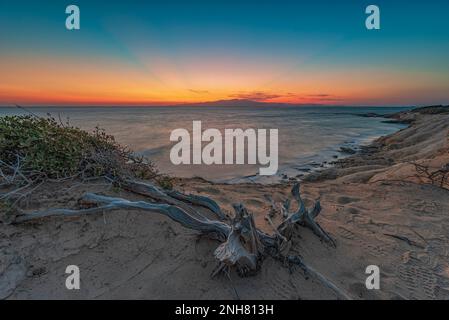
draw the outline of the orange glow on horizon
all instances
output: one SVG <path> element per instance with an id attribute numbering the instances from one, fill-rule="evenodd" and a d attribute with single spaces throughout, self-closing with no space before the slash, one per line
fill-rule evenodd
<path id="1" fill-rule="evenodd" d="M 77 106 L 116 105 L 131 106 L 189 104 L 220 100 L 243 99 L 265 102 L 300 104 L 346 105 L 391 105 L 418 104 L 430 93 L 435 97 L 445 98 L 444 78 L 433 75 L 417 74 L 407 71 L 340 69 L 321 68 L 314 70 L 297 68 L 288 74 L 284 66 L 274 64 L 270 66 L 250 65 L 245 68 L 242 64 L 223 63 L 206 61 L 201 65 L 187 65 L 181 70 L 163 59 L 158 60 L 156 66 L 148 65 L 138 67 L 111 59 L 101 58 L 66 58 L 46 56 L 4 56 L 0 61 L 2 80 L 0 84 L 0 105 L 70 105 Z M 416 81 L 418 75 L 421 82 L 425 79 L 428 87 L 422 88 Z"/>

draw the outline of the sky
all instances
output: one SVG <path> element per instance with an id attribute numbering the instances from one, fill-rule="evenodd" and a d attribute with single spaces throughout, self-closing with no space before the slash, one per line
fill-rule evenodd
<path id="1" fill-rule="evenodd" d="M 403 1 L 348 1 L 282 1 L 211 0 L 207 1 L 150 1 L 42 0 L 36 1 L 0 0 L 0 106 L 19 104 L 26 106 L 39 105 L 167 105 L 233 99 L 300 104 L 383 106 L 411 106 L 449 103 L 449 0 Z M 77 4 L 81 13 L 81 29 L 68 31 L 65 26 L 66 5 Z M 365 7 L 375 3 L 380 9 L 381 30 L 367 30 Z"/>

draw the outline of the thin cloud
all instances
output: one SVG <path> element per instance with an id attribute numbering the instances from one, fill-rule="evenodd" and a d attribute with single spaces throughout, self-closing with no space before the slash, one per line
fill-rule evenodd
<path id="1" fill-rule="evenodd" d="M 343 101 L 344 99 L 340 97 L 325 93 L 321 93 L 317 94 L 310 94 L 306 96 L 315 100 L 320 101 Z"/>
<path id="2" fill-rule="evenodd" d="M 314 97 L 319 98 L 329 97 L 332 95 L 328 94 L 322 93 L 320 94 L 310 94 L 306 96 L 310 97 Z"/>
<path id="3" fill-rule="evenodd" d="M 336 98 L 337 97 L 333 98 L 319 98 L 315 100 L 322 101 L 344 101 L 344 99 L 340 98 Z"/>
<path id="4" fill-rule="evenodd" d="M 229 95 L 230 98 L 245 99 L 245 100 L 262 101 L 269 100 L 277 98 L 283 97 L 284 95 L 268 93 L 261 91 L 254 91 L 252 92 L 242 92 Z"/>
<path id="5" fill-rule="evenodd" d="M 192 89 L 188 89 L 189 91 L 194 93 L 197 94 L 208 94 L 209 92 L 210 91 L 204 90 L 198 90 Z"/>

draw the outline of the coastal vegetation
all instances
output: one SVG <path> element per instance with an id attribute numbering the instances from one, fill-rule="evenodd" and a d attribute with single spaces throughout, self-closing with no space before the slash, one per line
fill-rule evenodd
<path id="1" fill-rule="evenodd" d="M 2 178 L 6 179 L 11 173 L 14 178 L 18 176 L 27 181 L 46 179 L 64 179 L 74 177 L 122 176 L 129 175 L 144 178 L 154 178 L 157 174 L 153 164 L 145 159 L 137 156 L 127 148 L 122 146 L 116 142 L 113 136 L 106 134 L 104 130 L 97 127 L 91 134 L 67 123 L 58 122 L 51 116 L 45 118 L 33 116 L 8 116 L 0 118 L 0 146 Z"/>
<path id="2" fill-rule="evenodd" d="M 151 161 L 137 155 L 126 147 L 116 142 L 113 136 L 109 135 L 102 129 L 98 127 L 92 132 L 85 131 L 56 119 L 50 115 L 46 117 L 38 117 L 34 115 L 22 115 L 0 117 L 0 186 L 8 191 L 0 195 L 0 206 L 8 212 L 16 209 L 20 201 L 31 193 L 36 191 L 46 181 L 58 182 L 77 179 L 81 181 L 98 178 L 103 178 L 112 181 L 116 181 L 126 178 L 133 178 L 153 180 L 164 188 L 171 188 L 171 178 L 159 173 Z"/>

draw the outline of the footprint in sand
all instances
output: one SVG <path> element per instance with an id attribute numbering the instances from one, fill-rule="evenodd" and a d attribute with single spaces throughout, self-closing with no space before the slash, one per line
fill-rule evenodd
<path id="1" fill-rule="evenodd" d="M 404 254 L 404 260 L 403 264 L 398 266 L 397 271 L 398 279 L 397 286 L 404 291 L 406 296 L 412 299 L 449 299 L 448 279 L 437 273 L 443 268 L 442 263 L 439 258 L 430 256 L 426 254 L 419 253 L 415 251 L 410 251 Z"/>
<path id="2" fill-rule="evenodd" d="M 352 215 L 356 215 L 360 213 L 359 209 L 352 207 L 348 207 L 344 209 L 346 210 L 345 211 L 350 214 Z"/>
<path id="3" fill-rule="evenodd" d="M 200 194 L 202 193 L 207 194 L 213 195 L 217 195 L 221 193 L 220 190 L 217 189 L 212 187 L 199 187 L 195 188 L 196 192 Z"/>
<path id="4" fill-rule="evenodd" d="M 363 239 L 357 235 L 353 232 L 346 228 L 339 226 L 338 229 L 338 234 L 343 238 L 349 240 L 354 241 L 363 249 L 368 253 L 376 257 L 385 257 L 386 255 L 385 251 L 381 246 L 368 243 Z M 374 240 L 377 242 L 380 240 Z M 385 246 L 386 244 L 382 245 Z"/>
<path id="5" fill-rule="evenodd" d="M 402 265 L 398 267 L 398 278 L 404 282 L 397 285 L 405 290 L 408 296 L 413 299 L 435 299 L 435 291 L 436 287 L 437 279 L 434 274 L 427 269 L 422 267 L 415 266 Z"/>
<path id="6" fill-rule="evenodd" d="M 354 233 L 347 229 L 339 226 L 338 229 L 338 233 L 344 238 L 350 240 L 354 240 L 356 237 Z"/>
<path id="7" fill-rule="evenodd" d="M 343 205 L 351 203 L 360 201 L 360 199 L 359 198 L 355 198 L 347 196 L 341 196 L 337 198 L 337 203 Z"/>
<path id="8" fill-rule="evenodd" d="M 252 198 L 248 199 L 242 200 L 244 201 L 242 202 L 249 206 L 261 207 L 265 204 L 263 202 L 258 199 Z"/>
<path id="9" fill-rule="evenodd" d="M 431 201 L 419 200 L 421 201 L 414 202 L 409 204 L 408 207 L 412 209 L 416 212 L 417 215 L 422 216 L 433 216 L 441 212 L 441 209 L 438 203 Z"/>

